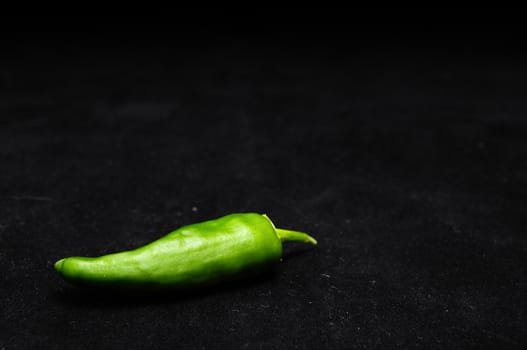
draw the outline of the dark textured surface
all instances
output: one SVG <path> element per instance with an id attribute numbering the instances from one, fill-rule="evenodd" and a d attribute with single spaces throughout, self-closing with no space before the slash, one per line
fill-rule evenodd
<path id="1" fill-rule="evenodd" d="M 527 66 L 518 56 L 462 51 L 462 44 L 450 50 L 395 50 L 388 45 L 378 49 L 364 45 L 352 51 L 346 41 L 293 48 L 264 39 L 261 45 L 240 46 L 246 38 L 233 43 L 227 37 L 213 43 L 159 44 L 145 42 L 119 47 L 89 41 L 85 46 L 35 40 L 25 44 L 8 43 L 0 58 L 0 349 L 62 348 L 445 348 L 520 348 L 527 345 L 527 253 L 525 204 L 527 197 L 527 106 L 525 101 Z M 53 261 L 68 255 L 96 255 L 140 246 L 179 226 L 239 211 L 266 212 L 278 225 L 311 232 L 320 242 L 315 249 L 289 245 L 283 263 L 271 274 L 249 282 L 192 295 L 145 298 L 106 297 L 70 287 L 53 272 Z"/>

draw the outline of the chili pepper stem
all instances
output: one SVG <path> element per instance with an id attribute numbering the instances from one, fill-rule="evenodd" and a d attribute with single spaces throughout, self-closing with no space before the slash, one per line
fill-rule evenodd
<path id="1" fill-rule="evenodd" d="M 307 234 L 302 232 L 283 229 L 277 228 L 275 228 L 276 232 L 278 236 L 282 242 L 289 241 L 294 241 L 308 243 L 315 245 L 317 244 L 317 241 L 312 237 Z"/>

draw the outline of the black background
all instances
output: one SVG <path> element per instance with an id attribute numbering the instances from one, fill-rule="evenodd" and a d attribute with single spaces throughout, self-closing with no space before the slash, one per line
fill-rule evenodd
<path id="1" fill-rule="evenodd" d="M 525 202 L 527 193 L 526 57 L 518 31 L 484 27 L 414 24 L 345 26 L 342 17 L 327 26 L 268 22 L 261 26 L 248 21 L 220 26 L 202 20 L 173 28 L 169 19 L 152 21 L 155 31 L 144 31 L 140 19 L 128 19 L 137 27 L 93 26 L 99 30 L 2 33 L 0 66 L 0 348 L 485 348 L 520 348 L 526 345 L 527 255 Z M 287 245 L 284 260 L 274 271 L 253 280 L 191 294 L 138 297 L 109 296 L 68 286 L 52 269 L 55 260 L 70 255 L 97 255 L 140 246 L 179 226 L 246 210 L 267 213 L 278 226 L 307 231 L 320 241 L 315 249 L 295 244 Z"/>

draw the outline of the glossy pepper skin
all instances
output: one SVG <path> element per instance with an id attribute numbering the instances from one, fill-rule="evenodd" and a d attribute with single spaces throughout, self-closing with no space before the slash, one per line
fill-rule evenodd
<path id="1" fill-rule="evenodd" d="M 182 227 L 151 243 L 133 250 L 110 254 L 98 257 L 68 257 L 55 262 L 55 270 L 67 281 L 76 284 L 123 289 L 176 289 L 191 288 L 237 278 L 262 270 L 281 259 L 283 241 L 297 241 L 316 244 L 315 239 L 304 233 L 290 230 L 277 229 L 267 216 L 254 213 L 238 213 L 211 220 Z"/>

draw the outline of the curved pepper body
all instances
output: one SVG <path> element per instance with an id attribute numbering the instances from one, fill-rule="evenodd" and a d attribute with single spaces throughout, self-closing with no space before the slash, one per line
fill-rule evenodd
<path id="1" fill-rule="evenodd" d="M 78 284 L 124 288 L 133 287 L 150 288 L 179 287 L 184 288 L 208 284 L 245 275 L 259 270 L 280 260 L 282 253 L 282 240 L 294 240 L 315 243 L 314 239 L 303 233 L 292 231 L 276 229 L 267 216 L 254 213 L 230 214 L 221 218 L 182 227 L 151 243 L 133 250 L 111 254 L 99 257 L 70 257 L 57 261 L 55 268 L 67 281 Z"/>

